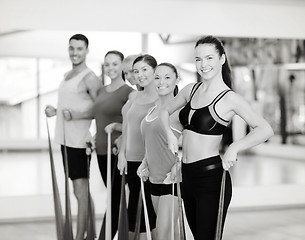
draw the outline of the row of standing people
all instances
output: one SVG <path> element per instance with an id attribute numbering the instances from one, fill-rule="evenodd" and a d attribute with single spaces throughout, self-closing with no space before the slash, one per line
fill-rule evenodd
<path id="1" fill-rule="evenodd" d="M 112 131 L 112 144 L 122 134 L 117 162 L 116 155 L 112 154 L 112 167 L 114 174 L 112 197 L 112 236 L 117 232 L 120 192 L 120 175 L 125 171 L 130 192 L 129 196 L 128 211 L 130 238 L 135 229 L 136 212 L 140 189 L 140 177 L 149 179 L 145 184 L 146 199 L 151 229 L 157 228 L 152 236 L 156 239 L 170 239 L 171 186 L 163 183 L 167 176 L 174 182 L 176 175 L 175 155 L 178 151 L 177 139 L 182 131 L 182 163 L 183 197 L 186 215 L 194 239 L 214 239 L 215 234 L 222 172 L 236 164 L 237 153 L 265 141 L 273 134 L 271 127 L 263 118 L 255 113 L 243 98 L 231 90 L 231 81 L 230 68 L 221 40 L 211 36 L 200 39 L 195 46 L 195 60 L 197 71 L 201 78 L 200 83 L 192 83 L 183 88 L 175 98 L 173 93 L 179 79 L 176 67 L 167 63 L 157 65 L 157 61 L 148 54 L 126 59 L 119 51 L 109 51 L 105 57 L 105 72 L 111 79 L 111 85 L 100 87 L 96 77 L 86 65 L 85 59 L 88 52 L 88 39 L 82 35 L 73 35 L 69 41 L 69 54 L 73 67 L 59 87 L 58 107 L 47 106 L 46 111 L 47 116 L 57 115 L 56 134 L 56 141 L 63 145 L 62 125 L 65 120 L 66 143 L 68 147 L 69 176 L 73 182 L 74 192 L 78 202 L 77 240 L 83 239 L 85 232 L 85 222 L 87 214 L 86 184 L 88 180 L 85 153 L 85 143 L 88 139 L 90 119 L 95 118 L 97 127 L 96 148 L 99 166 L 104 183 L 106 184 L 106 133 Z M 252 129 L 244 138 L 234 142 L 228 147 L 223 156 L 219 156 L 219 147 L 222 135 L 234 115 L 242 117 Z M 230 175 L 227 171 L 223 225 L 231 198 L 232 190 Z M 134 91 L 124 83 L 122 69 L 127 80 L 136 82 L 142 91 Z M 146 232 L 143 217 L 140 232 Z M 177 204 L 175 204 L 175 221 L 177 221 Z M 141 238 L 146 239 L 143 233 Z"/>

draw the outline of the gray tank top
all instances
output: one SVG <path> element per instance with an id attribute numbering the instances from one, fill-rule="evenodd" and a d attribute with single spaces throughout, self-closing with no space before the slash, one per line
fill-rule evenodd
<path id="1" fill-rule="evenodd" d="M 166 178 L 166 174 L 170 172 L 172 167 L 175 163 L 176 160 L 174 155 L 172 153 L 168 148 L 167 137 L 162 127 L 160 119 L 157 117 L 151 120 L 147 118 L 154 109 L 154 107 L 141 122 L 141 130 L 145 144 L 146 157 L 150 173 L 149 180 L 153 183 L 158 184 L 162 184 L 165 178 Z M 180 131 L 171 127 L 171 129 L 175 131 L 179 134 L 181 134 Z"/>
<path id="2" fill-rule="evenodd" d="M 142 119 L 146 116 L 147 112 L 156 104 L 153 102 L 146 104 L 139 104 L 135 102 L 131 105 L 131 106 L 126 115 L 127 124 L 126 135 L 127 138 L 126 143 L 126 157 L 127 161 L 142 161 L 145 153 L 144 144 L 140 128 L 141 123 Z"/>

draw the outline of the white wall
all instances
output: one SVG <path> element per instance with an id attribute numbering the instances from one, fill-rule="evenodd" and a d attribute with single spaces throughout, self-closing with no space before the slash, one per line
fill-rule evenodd
<path id="1" fill-rule="evenodd" d="M 71 30 L 88 30 L 111 31 L 142 32 L 197 34 L 203 35 L 210 34 L 221 36 L 250 37 L 293 38 L 305 38 L 305 28 L 301 27 L 305 20 L 305 2 L 300 0 L 271 0 L 267 1 L 261 0 L 181 0 L 69 0 L 62 1 L 58 0 L 46 1 L 34 0 L 1 0 L 0 7 L 0 31 L 28 29 Z"/>

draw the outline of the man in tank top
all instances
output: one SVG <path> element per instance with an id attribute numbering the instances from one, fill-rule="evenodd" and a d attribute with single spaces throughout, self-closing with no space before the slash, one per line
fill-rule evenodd
<path id="1" fill-rule="evenodd" d="M 93 101 L 96 97 L 99 83 L 97 77 L 93 71 L 86 66 L 86 57 L 88 53 L 88 39 L 83 34 L 75 34 L 69 40 L 69 46 L 68 50 L 70 59 L 72 64 L 72 69 L 64 75 L 64 79 L 60 84 L 58 90 L 58 96 L 57 109 L 50 105 L 46 107 L 45 112 L 48 117 L 56 116 L 55 141 L 61 145 L 62 156 L 64 152 L 64 144 L 66 144 L 68 165 L 68 174 L 73 183 L 73 191 L 78 203 L 77 226 L 76 236 L 75 240 L 83 240 L 85 236 L 88 211 L 88 172 L 86 150 L 86 143 L 91 137 L 89 130 L 91 123 L 90 119 L 75 120 L 71 119 L 70 113 L 66 110 L 86 111 L 92 107 Z"/>

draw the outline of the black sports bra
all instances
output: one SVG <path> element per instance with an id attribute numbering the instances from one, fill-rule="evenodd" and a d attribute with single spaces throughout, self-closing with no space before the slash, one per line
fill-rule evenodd
<path id="1" fill-rule="evenodd" d="M 180 110 L 179 115 L 179 119 L 184 128 L 185 129 L 193 131 L 200 134 L 211 135 L 222 135 L 226 129 L 228 125 L 229 121 L 222 118 L 218 115 L 215 109 L 216 104 L 227 92 L 232 91 L 228 89 L 223 91 L 215 97 L 213 101 L 208 105 L 201 108 L 195 109 L 191 108 L 191 101 L 194 94 L 198 89 L 202 83 L 202 82 L 194 85 L 193 90 L 192 88 L 190 99 L 186 105 Z"/>

